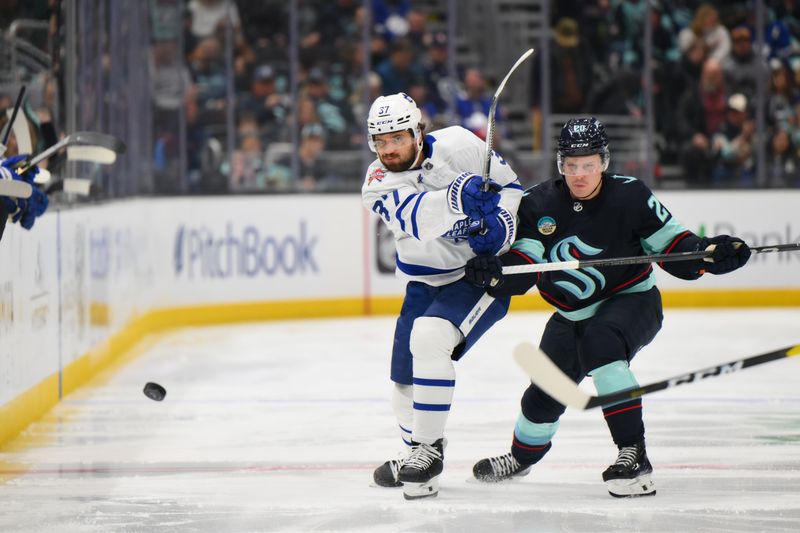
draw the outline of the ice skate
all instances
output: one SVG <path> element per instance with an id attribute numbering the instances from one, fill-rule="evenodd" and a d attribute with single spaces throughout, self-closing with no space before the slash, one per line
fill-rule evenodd
<path id="1" fill-rule="evenodd" d="M 443 469 L 443 438 L 432 444 L 414 443 L 411 453 L 400 468 L 398 479 L 403 485 L 404 497 L 409 500 L 431 497 L 435 497 L 438 493 L 438 478 Z"/>
<path id="2" fill-rule="evenodd" d="M 652 495 L 656 494 L 654 484 L 651 479 L 652 467 L 647 457 L 644 442 L 644 440 L 634 445 L 620 448 L 618 456 L 614 464 L 610 465 L 603 473 L 603 479 L 606 483 L 609 493 L 615 497 L 634 497 Z"/>
<path id="3" fill-rule="evenodd" d="M 382 487 L 400 487 L 404 484 L 398 480 L 399 469 L 403 466 L 405 459 L 394 459 L 386 462 L 374 470 L 373 478 L 376 485 Z"/>
<path id="4" fill-rule="evenodd" d="M 516 477 L 520 477 L 528 475 L 530 471 L 530 465 L 522 465 L 509 453 L 500 456 L 483 459 L 477 462 L 473 467 L 473 474 L 476 479 L 483 482 L 498 482 L 510 479 Z"/>

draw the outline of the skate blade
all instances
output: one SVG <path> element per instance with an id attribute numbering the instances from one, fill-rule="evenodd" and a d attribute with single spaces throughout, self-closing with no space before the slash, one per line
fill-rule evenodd
<path id="1" fill-rule="evenodd" d="M 615 497 L 620 498 L 647 496 L 656 495 L 656 490 L 650 474 L 644 474 L 632 479 L 615 479 L 606 481 L 609 494 Z"/>
<path id="2" fill-rule="evenodd" d="M 424 483 L 414 483 L 405 481 L 402 488 L 403 488 L 404 498 L 407 500 L 414 500 L 438 496 L 438 476 Z"/>

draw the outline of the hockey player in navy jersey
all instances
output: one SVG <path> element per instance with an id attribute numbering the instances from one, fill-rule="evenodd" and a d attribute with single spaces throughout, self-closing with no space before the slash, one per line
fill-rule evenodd
<path id="1" fill-rule="evenodd" d="M 527 190 L 520 204 L 517 237 L 510 251 L 500 256 L 481 255 L 468 261 L 465 278 L 499 299 L 524 293 L 536 285 L 541 296 L 557 309 L 546 325 L 539 346 L 576 383 L 589 375 L 600 395 L 638 386 L 629 364 L 635 353 L 654 339 L 662 324 L 662 306 L 652 263 L 502 276 L 502 266 L 584 259 L 596 259 L 713 249 L 713 255 L 704 260 L 660 263 L 660 267 L 678 278 L 694 280 L 706 273 L 725 274 L 746 264 L 751 252 L 742 240 L 725 235 L 702 239 L 682 226 L 643 183 L 634 178 L 607 173 L 610 155 L 604 126 L 594 118 L 576 118 L 565 123 L 558 142 L 557 163 L 561 176 Z M 492 482 L 523 475 L 548 452 L 565 408 L 532 383 L 523 394 L 520 413 L 514 431 L 510 454 L 484 459 L 473 465 L 476 479 Z M 655 495 L 651 466 L 646 453 L 641 398 L 603 406 L 603 415 L 619 452 L 616 460 L 601 475 L 612 497 Z"/>
<path id="2" fill-rule="evenodd" d="M 465 263 L 477 254 L 492 255 L 508 250 L 515 237 L 515 216 L 523 190 L 515 174 L 503 158 L 493 152 L 488 188 L 479 174 L 484 165 L 485 143 L 462 126 L 449 127 L 426 134 L 416 102 L 404 93 L 378 97 L 370 108 L 368 119 L 369 147 L 378 157 L 368 168 L 361 194 L 365 207 L 380 217 L 394 236 L 396 249 L 396 274 L 408 284 L 395 331 L 390 376 L 394 383 L 392 404 L 403 439 L 410 449 L 407 458 L 388 461 L 374 471 L 374 481 L 381 486 L 402 486 L 406 499 L 434 496 L 438 493 L 438 477 L 443 468 L 444 431 L 455 385 L 454 360 L 458 360 L 496 322 L 506 314 L 510 297 L 493 298 L 483 289 L 463 280 Z"/>

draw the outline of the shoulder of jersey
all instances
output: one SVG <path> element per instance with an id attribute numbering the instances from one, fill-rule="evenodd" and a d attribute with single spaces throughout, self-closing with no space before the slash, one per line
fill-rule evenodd
<path id="1" fill-rule="evenodd" d="M 484 143 L 474 134 L 461 126 L 451 126 L 449 127 L 440 129 L 432 132 L 426 135 L 434 139 L 433 149 L 435 154 L 437 148 L 463 148 L 466 143 L 477 146 L 482 147 Z"/>

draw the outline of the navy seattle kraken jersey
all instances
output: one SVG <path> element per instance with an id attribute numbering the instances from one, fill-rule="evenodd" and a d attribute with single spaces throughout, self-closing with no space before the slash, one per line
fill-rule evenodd
<path id="1" fill-rule="evenodd" d="M 510 251 L 503 259 L 504 264 L 518 264 L 613 258 L 694 250 L 701 239 L 682 226 L 660 202 L 645 184 L 633 177 L 603 174 L 600 195 L 588 201 L 573 200 L 563 178 L 552 179 L 528 190 L 523 197 L 518 212 L 519 220 L 517 238 Z M 542 297 L 557 309 L 559 313 L 572 320 L 581 320 L 592 316 L 602 301 L 617 293 L 647 291 L 656 284 L 652 263 L 547 272 L 536 274 L 506 276 L 506 282 L 515 285 L 521 280 L 508 280 L 512 277 L 528 276 L 528 288 L 535 282 Z M 681 278 L 694 279 L 701 274 L 699 262 L 662 263 L 662 268 Z"/>

